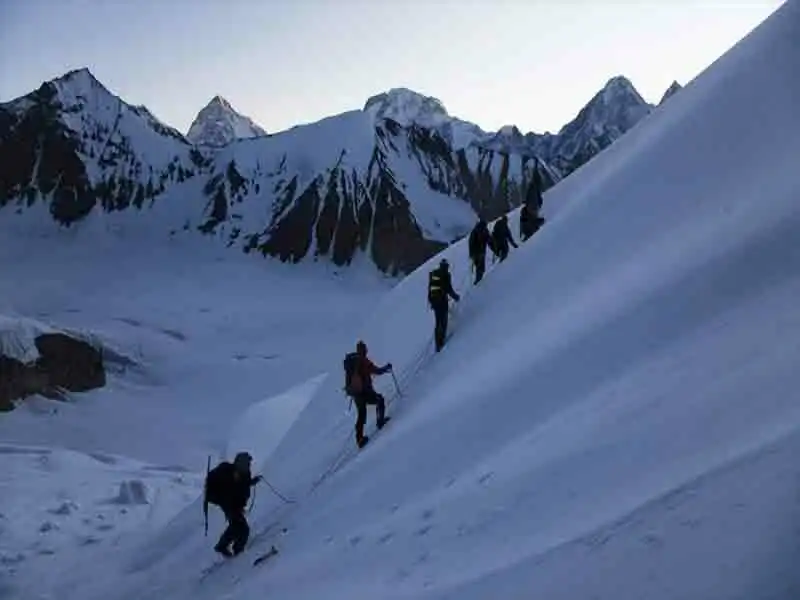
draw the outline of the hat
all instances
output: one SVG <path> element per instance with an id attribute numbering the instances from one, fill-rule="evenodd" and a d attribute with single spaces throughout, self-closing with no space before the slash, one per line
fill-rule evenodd
<path id="1" fill-rule="evenodd" d="M 253 459 L 251 455 L 247 452 L 238 452 L 235 457 L 233 463 L 237 468 L 242 469 L 249 469 Z"/>

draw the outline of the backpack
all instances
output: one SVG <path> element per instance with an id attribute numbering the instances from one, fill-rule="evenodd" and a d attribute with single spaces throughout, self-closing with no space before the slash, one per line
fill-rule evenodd
<path id="1" fill-rule="evenodd" d="M 221 507 L 225 502 L 227 498 L 227 491 L 230 485 L 231 479 L 230 475 L 233 467 L 232 463 L 222 462 L 209 472 L 206 477 L 205 484 L 205 502 L 216 505 Z"/>
<path id="2" fill-rule="evenodd" d="M 357 354 L 353 352 L 346 354 L 343 364 L 345 375 L 345 384 L 344 389 L 347 394 L 352 396 L 361 392 L 363 387 L 362 379 L 358 371 L 359 358 Z"/>

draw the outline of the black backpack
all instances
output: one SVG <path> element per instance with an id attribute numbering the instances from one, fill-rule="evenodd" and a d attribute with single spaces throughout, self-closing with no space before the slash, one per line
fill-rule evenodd
<path id="1" fill-rule="evenodd" d="M 206 477 L 205 484 L 205 501 L 210 504 L 222 506 L 225 502 L 232 478 L 231 474 L 234 467 L 231 463 L 226 462 L 222 462 L 209 472 Z"/>
<path id="2" fill-rule="evenodd" d="M 349 395 L 357 394 L 361 392 L 361 378 L 357 376 L 357 370 L 359 358 L 355 352 L 351 352 L 346 355 L 343 362 L 343 366 L 345 374 L 345 381 L 344 390 Z"/>

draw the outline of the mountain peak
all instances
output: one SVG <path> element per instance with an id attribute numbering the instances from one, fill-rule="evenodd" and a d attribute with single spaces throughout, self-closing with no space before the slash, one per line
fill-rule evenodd
<path id="1" fill-rule="evenodd" d="M 186 137 L 194 144 L 219 147 L 224 146 L 238 139 L 266 136 L 267 132 L 249 118 L 236 111 L 228 101 L 220 95 L 215 95 L 199 113 L 190 126 Z"/>
<path id="2" fill-rule="evenodd" d="M 391 119 L 405 126 L 416 124 L 423 126 L 438 126 L 451 119 L 441 100 L 403 87 L 397 87 L 370 97 L 366 102 L 363 110 L 368 113 L 375 119 Z"/>
<path id="3" fill-rule="evenodd" d="M 56 84 L 59 89 L 67 88 L 77 95 L 85 95 L 93 90 L 101 90 L 110 94 L 109 90 L 95 77 L 88 67 L 82 67 L 82 68 L 70 70 L 63 75 L 52 80 L 52 83 Z"/>
<path id="4" fill-rule="evenodd" d="M 617 75 L 608 80 L 602 89 L 594 99 L 599 100 L 606 104 L 619 102 L 622 99 L 627 97 L 637 103 L 646 104 L 645 100 L 641 96 L 631 81 L 627 78 L 621 75 Z"/>
<path id="5" fill-rule="evenodd" d="M 220 106 L 226 109 L 230 110 L 234 110 L 231 105 L 223 96 L 219 95 L 215 95 L 208 104 L 207 106 Z"/>
<path id="6" fill-rule="evenodd" d="M 664 103 L 668 99 L 676 93 L 682 89 L 682 87 L 677 81 L 673 81 L 672 83 L 665 92 L 660 101 L 659 105 Z"/>

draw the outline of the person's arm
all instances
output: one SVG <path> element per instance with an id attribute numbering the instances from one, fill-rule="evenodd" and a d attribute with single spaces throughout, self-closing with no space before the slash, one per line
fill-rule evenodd
<path id="1" fill-rule="evenodd" d="M 451 277 L 449 273 L 447 273 L 445 282 L 447 294 L 456 301 L 460 301 L 460 297 L 453 288 L 452 283 Z"/>
<path id="2" fill-rule="evenodd" d="M 368 371 L 372 374 L 380 375 L 384 374 L 388 372 L 392 369 L 392 364 L 388 363 L 382 367 L 378 367 L 369 359 L 365 359 Z"/>

